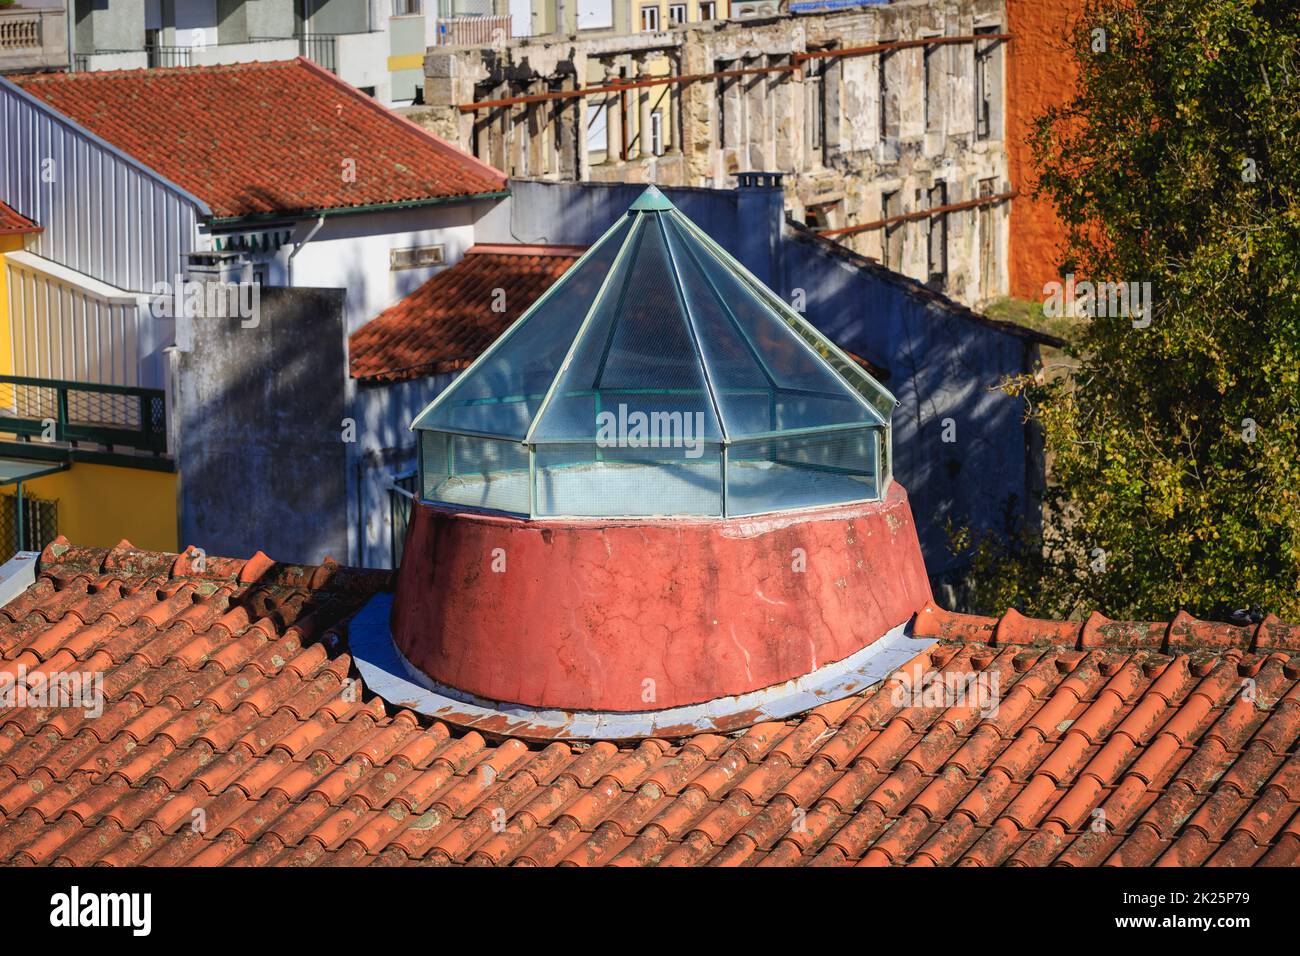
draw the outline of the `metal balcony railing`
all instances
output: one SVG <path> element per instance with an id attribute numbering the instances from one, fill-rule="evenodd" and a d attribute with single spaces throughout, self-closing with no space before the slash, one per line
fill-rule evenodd
<path id="1" fill-rule="evenodd" d="M 299 36 L 300 55 L 304 56 L 323 68 L 334 73 L 338 73 L 338 39 L 341 34 L 324 34 L 312 33 Z"/>
<path id="2" fill-rule="evenodd" d="M 192 48 L 188 46 L 181 46 L 152 44 L 146 46 L 149 67 L 188 67 L 192 65 Z"/>
<path id="3" fill-rule="evenodd" d="M 511 38 L 512 18 L 508 15 L 468 15 L 440 19 L 437 24 L 436 43 L 442 45 L 488 46 L 503 43 Z"/>
<path id="4" fill-rule="evenodd" d="M 103 446 L 107 449 L 126 448 L 162 455 L 167 449 L 166 404 L 164 390 L 0 374 L 0 432 L 55 442 L 86 443 Z"/>

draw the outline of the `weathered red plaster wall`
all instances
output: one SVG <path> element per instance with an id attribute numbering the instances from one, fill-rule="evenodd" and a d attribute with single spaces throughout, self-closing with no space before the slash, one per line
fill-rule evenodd
<path id="1" fill-rule="evenodd" d="M 756 519 L 601 522 L 597 521 L 525 521 L 417 505 L 409 527 L 392 617 L 394 639 L 411 662 L 441 683 L 494 700 L 573 710 L 650 710 L 702 702 L 780 683 L 851 655 L 905 621 L 931 597 L 907 496 L 896 482 L 883 502 Z M 792 571 L 796 547 L 806 554 L 806 572 Z M 644 680 L 655 681 L 655 700 L 643 700 Z M 493 572 L 493 560 L 503 554 L 506 571 Z"/>
<path id="2" fill-rule="evenodd" d="M 1062 230 L 1050 203 L 1028 197 L 1035 177 L 1030 143 L 1035 119 L 1050 106 L 1064 103 L 1073 91 L 1076 73 L 1066 44 L 1071 26 L 1078 18 L 1083 6 L 1081 0 L 1007 0 L 1008 31 L 1014 36 L 1008 47 L 1006 90 L 1006 135 L 1012 185 L 1022 194 L 1011 203 L 1009 281 L 1012 296 L 1038 301 L 1043 297 L 1043 285 L 1055 277 L 1061 248 Z"/>

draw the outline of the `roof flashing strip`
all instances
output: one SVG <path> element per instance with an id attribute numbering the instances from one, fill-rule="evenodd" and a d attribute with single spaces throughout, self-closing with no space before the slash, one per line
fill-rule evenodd
<path id="1" fill-rule="evenodd" d="M 391 636 L 390 621 L 393 594 L 377 593 L 349 624 L 349 647 L 365 685 L 382 698 L 460 727 L 490 729 L 491 733 L 537 741 L 570 740 L 634 740 L 652 737 L 682 738 L 701 733 L 736 731 L 760 722 L 794 717 L 827 702 L 843 699 L 875 685 L 936 643 L 935 638 L 913 638 L 911 619 L 895 626 L 875 641 L 841 661 L 826 665 L 805 676 L 740 695 L 655 711 L 618 712 L 566 711 L 482 699 L 439 683 L 417 669 L 398 649 Z"/>

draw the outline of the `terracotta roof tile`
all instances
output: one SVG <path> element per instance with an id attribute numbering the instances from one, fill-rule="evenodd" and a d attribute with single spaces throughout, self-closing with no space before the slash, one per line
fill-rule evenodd
<path id="1" fill-rule="evenodd" d="M 4 202 L 0 200 L 0 235 L 9 235 L 35 233 L 42 232 L 42 227 Z"/>
<path id="2" fill-rule="evenodd" d="M 1165 626 L 1091 619 L 1085 624 L 952 615 L 929 606 L 917 614 L 914 631 L 941 639 L 887 683 L 784 722 L 755 725 L 742 733 L 625 745 L 534 744 L 455 729 L 354 691 L 346 640 L 346 620 L 389 579 L 386 573 L 279 565 L 261 555 L 247 563 L 210 561 L 203 572 L 169 554 L 73 548 L 61 540 L 44 552 L 36 584 L 0 611 L 0 659 L 11 672 L 59 660 L 64 669 L 103 668 L 107 700 L 99 718 L 73 708 L 15 707 L 0 712 L 0 862 L 37 864 L 352 865 L 917 865 L 1294 865 L 1300 857 L 1300 655 L 1290 648 L 1292 629 L 1271 619 L 1252 629 L 1178 618 Z M 925 698 L 937 675 L 948 689 L 997 682 L 992 700 Z"/>
<path id="3" fill-rule="evenodd" d="M 461 370 L 471 363 L 553 283 L 576 261 L 583 251 L 572 247 L 476 245 L 458 262 L 433 276 L 417 289 L 353 333 L 349 340 L 350 369 L 352 377 L 373 382 L 390 382 Z"/>
<path id="4" fill-rule="evenodd" d="M 498 192 L 505 188 L 504 175 L 389 110 L 309 61 L 299 60 L 200 67 L 10 76 L 26 91 L 207 203 L 215 217 L 226 218 L 434 200 Z M 352 167 L 356 178 L 343 175 Z"/>

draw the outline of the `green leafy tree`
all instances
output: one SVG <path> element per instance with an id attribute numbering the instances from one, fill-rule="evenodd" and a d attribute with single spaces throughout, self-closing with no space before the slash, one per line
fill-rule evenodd
<path id="1" fill-rule="evenodd" d="M 1068 232 L 1063 273 L 1094 281 L 1151 283 L 1153 306 L 1145 316 L 1102 315 L 1099 301 L 1072 349 L 1079 365 L 1070 376 L 1025 378 L 1008 383 L 1043 429 L 1051 476 L 1045 537 L 955 537 L 975 558 L 976 602 L 987 609 L 1016 604 L 1032 614 L 1077 616 L 1094 607 L 1112 616 L 1161 619 L 1183 608 L 1201 617 L 1219 617 L 1250 606 L 1300 618 L 1300 6 L 1286 0 L 1091 0 L 1072 29 L 1071 42 L 1079 73 L 1074 98 L 1040 117 L 1035 142 L 1039 194 L 1051 198 Z"/>

